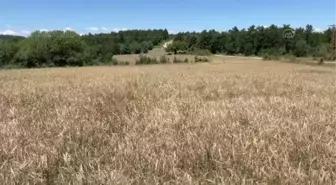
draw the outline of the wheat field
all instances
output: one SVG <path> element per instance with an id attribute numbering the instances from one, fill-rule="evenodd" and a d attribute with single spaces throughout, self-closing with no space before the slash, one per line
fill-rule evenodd
<path id="1" fill-rule="evenodd" d="M 242 60 L 196 64 L 176 64 L 141 66 L 94 67 L 15 70 L 0 71 L 0 184 L 334 184 L 336 179 L 335 99 L 335 68 L 265 61 Z"/>

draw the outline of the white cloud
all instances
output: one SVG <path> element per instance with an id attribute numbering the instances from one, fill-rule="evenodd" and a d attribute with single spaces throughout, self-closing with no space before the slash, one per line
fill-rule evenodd
<path id="1" fill-rule="evenodd" d="M 16 31 L 8 29 L 5 30 L 1 31 L 0 30 L 0 35 L 11 35 L 24 36 L 28 36 L 30 33 L 30 31 L 26 30 Z"/>
<path id="2" fill-rule="evenodd" d="M 127 30 L 127 28 L 113 28 L 112 31 L 116 32 L 123 31 Z"/>
<path id="3" fill-rule="evenodd" d="M 85 30 L 95 32 L 100 32 L 104 33 L 114 31 L 112 32 L 116 32 L 128 30 L 127 28 L 117 28 L 101 27 L 87 27 L 89 28 L 85 28 Z"/>
<path id="4" fill-rule="evenodd" d="M 88 28 L 84 28 L 87 30 L 94 31 L 98 31 L 100 29 L 97 27 L 90 27 Z"/>
<path id="5" fill-rule="evenodd" d="M 22 35 L 25 36 L 29 36 L 31 32 L 28 30 L 21 30 Z"/>
<path id="6" fill-rule="evenodd" d="M 83 35 L 90 33 L 88 32 L 95 33 L 108 33 L 112 31 L 115 32 L 130 30 L 126 28 L 119 28 L 101 27 L 91 27 L 85 28 L 81 30 L 77 31 L 74 29 L 70 27 L 66 27 L 62 29 L 57 29 L 59 30 L 68 31 L 66 30 L 72 31 L 76 31 L 78 34 Z M 28 37 L 33 31 L 34 33 L 35 29 L 27 29 L 17 30 L 6 28 L 4 30 L 0 30 L 0 34 L 5 35 L 16 35 Z M 37 29 L 38 31 L 45 32 L 52 31 L 52 30 L 44 28 L 40 28 L 42 29 Z M 176 33 L 175 30 L 174 33 Z"/>
<path id="7" fill-rule="evenodd" d="M 315 28 L 313 32 L 320 32 L 321 34 L 321 32 L 325 31 L 325 29 L 317 28 Z"/>
<path id="8" fill-rule="evenodd" d="M 110 28 L 102 27 L 101 26 L 101 30 L 106 31 L 110 30 L 108 29 Z"/>
<path id="9" fill-rule="evenodd" d="M 63 30 L 66 31 L 74 31 L 74 29 L 70 27 L 67 27 Z"/>
<path id="10" fill-rule="evenodd" d="M 21 30 L 21 33 L 28 35 L 31 33 L 29 30 Z"/>
<path id="11" fill-rule="evenodd" d="M 3 31 L 0 31 L 0 35 L 19 35 L 19 33 L 9 29 L 7 29 Z"/>
<path id="12" fill-rule="evenodd" d="M 168 30 L 168 33 L 171 34 L 176 34 L 177 32 L 172 30 Z"/>

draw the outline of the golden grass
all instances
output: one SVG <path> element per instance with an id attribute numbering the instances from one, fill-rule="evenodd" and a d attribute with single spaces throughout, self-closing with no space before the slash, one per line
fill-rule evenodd
<path id="1" fill-rule="evenodd" d="M 175 55 L 167 55 L 167 54 L 163 49 L 159 48 L 154 48 L 154 49 L 150 51 L 146 54 L 142 54 L 149 57 L 154 57 L 158 60 L 160 60 L 160 57 L 165 56 L 172 62 L 175 56 L 178 60 L 180 60 L 185 61 L 183 60 L 187 58 L 190 61 L 194 61 L 196 55 L 179 54 Z M 125 55 L 118 55 L 112 56 L 119 61 L 127 61 L 134 65 L 136 61 L 139 57 L 141 55 L 137 54 L 129 54 Z M 218 59 L 220 58 L 218 57 L 217 57 Z"/>
<path id="2" fill-rule="evenodd" d="M 171 184 L 333 184 L 336 178 L 335 105 L 335 69 L 323 67 L 263 61 L 245 61 L 237 62 L 167 65 L 71 68 L 0 71 L 0 184 Z"/>

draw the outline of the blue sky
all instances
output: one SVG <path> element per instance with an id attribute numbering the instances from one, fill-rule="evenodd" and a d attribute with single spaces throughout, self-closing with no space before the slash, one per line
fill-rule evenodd
<path id="1" fill-rule="evenodd" d="M 202 0 L 144 0 L 140 1 L 130 0 L 42 0 L 0 0 L 0 33 L 4 34 L 8 34 L 12 33 L 22 35 L 28 35 L 31 31 L 40 30 L 69 29 L 74 30 L 79 33 L 96 32 L 105 32 L 116 31 L 122 29 L 132 29 L 165 28 L 172 32 L 183 31 L 199 31 L 205 29 L 227 30 L 235 26 L 239 28 L 246 28 L 251 25 L 262 25 L 267 26 L 273 24 L 280 25 L 289 24 L 295 27 L 304 26 L 311 23 L 316 29 L 324 29 L 331 24 L 335 24 L 335 0 L 321 0 L 317 1 L 309 0 L 209 0 L 206 1 Z"/>

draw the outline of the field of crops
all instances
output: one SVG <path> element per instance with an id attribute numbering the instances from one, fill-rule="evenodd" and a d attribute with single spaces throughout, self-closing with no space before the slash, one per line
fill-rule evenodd
<path id="1" fill-rule="evenodd" d="M 335 68 L 256 60 L 227 59 L 209 63 L 130 66 L 32 69 L 0 71 L 0 181 L 4 184 L 19 183 L 78 184 L 206 184 L 306 184 L 310 181 L 314 184 L 333 184 L 336 178 L 335 103 Z"/>

